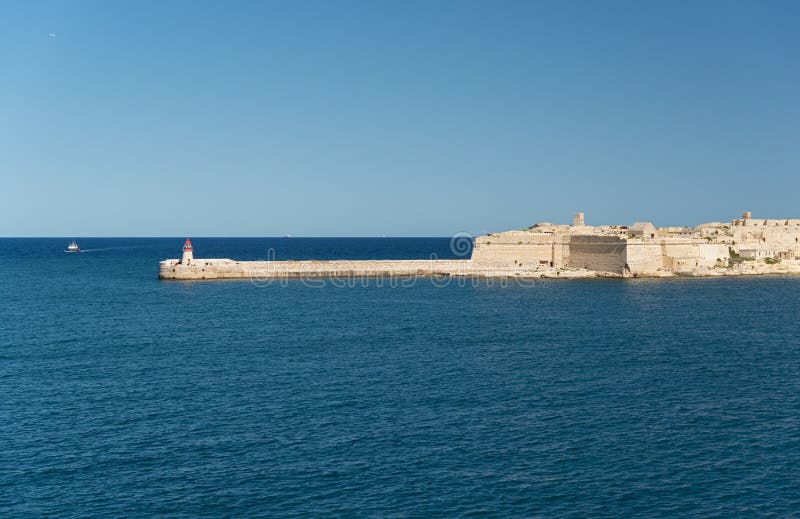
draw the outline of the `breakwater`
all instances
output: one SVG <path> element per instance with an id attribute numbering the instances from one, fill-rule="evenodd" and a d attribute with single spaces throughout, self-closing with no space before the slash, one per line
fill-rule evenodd
<path id="1" fill-rule="evenodd" d="M 303 261 L 237 261 L 229 259 L 192 259 L 186 262 L 175 259 L 162 261 L 159 266 L 158 278 L 166 280 L 261 279 L 298 278 L 414 277 L 535 277 L 539 278 L 556 277 L 573 278 L 578 277 L 619 276 L 612 273 L 599 273 L 586 270 L 528 269 L 521 267 L 494 266 L 478 264 L 470 260 L 341 260 L 319 261 L 315 260 Z"/>

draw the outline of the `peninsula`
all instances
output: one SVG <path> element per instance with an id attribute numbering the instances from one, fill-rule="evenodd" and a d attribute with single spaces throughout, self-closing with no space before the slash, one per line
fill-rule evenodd
<path id="1" fill-rule="evenodd" d="M 741 218 L 724 223 L 712 222 L 690 227 L 656 227 L 647 221 L 629 225 L 586 226 L 583 212 L 575 214 L 572 225 L 538 223 L 526 229 L 509 231 L 475 237 L 470 259 L 427 260 L 236 261 L 229 259 L 195 259 L 191 241 L 185 241 L 182 258 L 160 261 L 158 277 L 167 280 L 188 280 L 238 278 L 262 279 L 285 278 L 407 277 L 420 276 L 457 276 L 502 278 L 511 277 L 534 278 L 655 277 L 690 276 L 694 277 L 800 273 L 800 219 L 755 219 L 750 212 L 744 212 Z"/>

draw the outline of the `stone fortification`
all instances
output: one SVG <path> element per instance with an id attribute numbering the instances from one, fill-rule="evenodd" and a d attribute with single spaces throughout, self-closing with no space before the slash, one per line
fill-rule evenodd
<path id="1" fill-rule="evenodd" d="M 792 270 L 794 259 L 800 257 L 800 220 L 757 220 L 748 212 L 740 219 L 725 223 L 707 223 L 693 227 L 667 227 L 657 228 L 650 222 L 638 222 L 630 226 L 587 226 L 582 213 L 576 215 L 571 226 L 539 223 L 526 230 L 498 233 L 476 238 L 472 262 L 499 267 L 524 264 L 538 268 L 581 269 L 624 276 L 694 275 L 702 271 L 717 269 L 730 269 L 729 274 L 753 270 L 747 265 L 741 265 L 742 261 L 761 260 L 775 271 Z M 783 261 L 783 267 L 774 267 Z"/>
<path id="2" fill-rule="evenodd" d="M 615 277 L 713 276 L 782 273 L 800 273 L 800 219 L 753 219 L 751 213 L 745 212 L 742 218 L 725 223 L 713 222 L 691 227 L 656 227 L 647 221 L 629 225 L 586 226 L 584 213 L 575 214 L 572 225 L 538 223 L 526 229 L 495 233 L 475 238 L 472 256 L 467 260 L 298 261 L 237 261 L 225 259 L 194 259 L 191 243 L 186 239 L 182 258 L 162 261 L 159 267 L 159 279 L 196 279 L 247 278 L 252 279 L 338 277 L 391 277 L 438 276 L 559 278 Z"/>

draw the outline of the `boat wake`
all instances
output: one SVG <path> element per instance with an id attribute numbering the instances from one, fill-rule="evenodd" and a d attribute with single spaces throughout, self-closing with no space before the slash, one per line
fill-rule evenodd
<path id="1" fill-rule="evenodd" d="M 127 246 L 107 247 L 101 248 L 85 249 L 81 249 L 80 253 L 81 252 L 94 252 L 114 250 L 131 249 L 144 248 L 140 245 L 135 245 L 133 246 Z"/>

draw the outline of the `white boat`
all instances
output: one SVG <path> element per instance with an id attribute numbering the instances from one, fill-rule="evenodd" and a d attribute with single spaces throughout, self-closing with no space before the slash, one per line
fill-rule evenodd
<path id="1" fill-rule="evenodd" d="M 80 248 L 79 247 L 76 242 L 76 241 L 73 240 L 67 247 L 64 252 L 81 252 Z"/>

